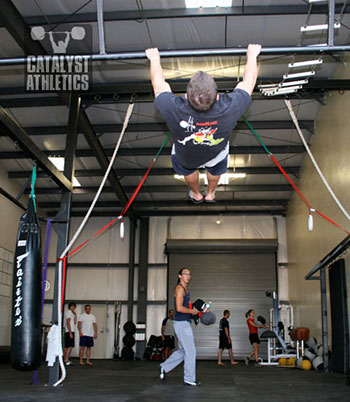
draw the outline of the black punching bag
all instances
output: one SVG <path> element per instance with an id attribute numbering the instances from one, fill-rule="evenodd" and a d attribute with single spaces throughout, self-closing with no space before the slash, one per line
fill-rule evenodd
<path id="1" fill-rule="evenodd" d="M 21 218 L 18 231 L 14 263 L 13 283 L 12 314 L 11 353 L 11 364 L 14 369 L 24 371 L 37 369 L 40 365 L 41 359 L 41 271 L 42 267 L 41 262 L 41 247 L 40 228 L 34 205 L 32 198 L 30 198 L 28 204 L 28 208 Z"/>

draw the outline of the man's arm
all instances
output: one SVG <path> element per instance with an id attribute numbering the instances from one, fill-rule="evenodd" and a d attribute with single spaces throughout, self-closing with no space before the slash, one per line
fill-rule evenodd
<path id="1" fill-rule="evenodd" d="M 84 336 L 83 335 L 81 327 L 82 321 L 78 321 L 78 328 L 80 336 Z"/>
<path id="2" fill-rule="evenodd" d="M 236 89 L 243 89 L 251 95 L 253 92 L 256 82 L 258 73 L 257 58 L 261 50 L 261 45 L 255 44 L 249 44 L 247 51 L 247 61 L 243 77 L 243 81 L 239 83 L 236 87 Z"/>
<path id="3" fill-rule="evenodd" d="M 228 337 L 228 342 L 231 343 L 231 340 L 228 328 L 226 327 L 224 328 L 227 339 Z"/>
<path id="4" fill-rule="evenodd" d="M 150 48 L 145 51 L 148 59 L 150 60 L 150 75 L 153 88 L 155 96 L 156 96 L 162 92 L 171 92 L 171 88 L 169 84 L 165 80 L 160 60 L 160 56 L 158 48 Z"/>
<path id="5" fill-rule="evenodd" d="M 70 338 L 72 338 L 71 322 L 71 318 L 67 318 L 66 320 L 67 322 L 67 326 Z"/>
<path id="6" fill-rule="evenodd" d="M 95 322 L 93 323 L 94 333 L 94 338 L 97 339 L 97 332 L 98 328 L 97 327 L 97 323 Z"/>

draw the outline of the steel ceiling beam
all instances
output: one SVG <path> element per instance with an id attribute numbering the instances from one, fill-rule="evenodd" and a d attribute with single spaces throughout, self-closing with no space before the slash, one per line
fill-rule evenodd
<path id="1" fill-rule="evenodd" d="M 8 136 L 20 146 L 27 155 L 27 157 L 36 162 L 43 171 L 42 173 L 51 177 L 56 184 L 62 189 L 66 191 L 71 191 L 72 187 L 71 181 L 65 177 L 65 175 L 57 169 L 40 149 L 27 134 L 23 128 L 19 126 L 17 122 L 13 118 L 6 110 L 0 107 L 0 132 L 4 135 Z M 30 171 L 29 177 L 31 175 Z"/>
<path id="2" fill-rule="evenodd" d="M 287 206 L 289 199 L 275 199 L 249 200 L 243 199 L 245 200 L 216 200 L 215 207 L 220 207 L 252 206 Z M 175 200 L 159 201 L 154 200 L 152 201 L 134 201 L 135 211 L 139 208 L 148 208 L 177 207 L 185 207 L 192 206 L 190 201 Z M 109 208 L 113 209 L 122 207 L 121 203 L 113 201 L 100 201 L 96 203 L 95 208 Z M 39 202 L 38 206 L 43 209 L 52 209 L 59 208 L 60 204 L 59 202 Z M 80 208 L 85 209 L 89 208 L 91 202 L 88 201 L 72 202 L 72 208 L 76 209 Z M 203 204 L 202 207 L 208 207 L 208 204 Z"/>
<path id="3" fill-rule="evenodd" d="M 254 174 L 260 175 L 269 174 L 281 174 L 277 167 L 265 167 L 242 167 L 230 168 L 226 171 L 229 173 L 237 172 L 235 173 L 245 173 L 249 175 Z M 147 168 L 133 168 L 131 169 L 115 169 L 116 174 L 119 176 L 143 176 L 145 173 Z M 75 170 L 75 177 L 100 177 L 104 175 L 104 171 L 100 170 L 89 170 Z M 153 176 L 171 176 L 175 174 L 172 168 L 153 168 L 148 175 Z M 30 177 L 31 173 L 30 171 L 12 171 L 8 172 L 9 179 L 21 178 L 25 178 Z M 288 173 L 296 175 L 299 171 L 301 167 L 295 166 L 288 167 L 284 167 L 284 170 Z M 47 178 L 46 174 L 40 171 L 36 174 L 38 178 Z M 201 173 L 206 170 L 200 169 Z"/>
<path id="4" fill-rule="evenodd" d="M 156 19 L 183 18 L 218 17 L 266 16 L 273 15 L 279 16 L 302 15 L 308 15 L 308 4 L 289 5 L 285 5 L 282 0 L 280 5 L 257 5 L 240 7 L 242 6 L 207 8 L 196 8 L 190 9 L 186 8 L 164 9 L 143 9 L 144 17 L 148 20 Z M 63 23 L 67 24 L 86 23 L 96 23 L 96 12 L 92 13 L 60 14 L 50 15 L 50 24 L 59 24 Z M 104 22 L 127 21 L 139 21 L 143 18 L 138 10 L 125 10 L 123 11 L 112 11 L 104 12 Z M 43 16 L 39 15 L 37 16 L 29 16 L 24 18 L 27 25 L 47 25 L 47 19 Z M 312 14 L 327 14 L 327 6 L 323 5 L 315 5 L 312 10 Z M 343 4 L 337 4 L 335 11 L 339 13 Z M 349 13 L 350 9 L 349 4 L 345 9 L 345 13 Z"/>
<path id="5" fill-rule="evenodd" d="M 280 185 L 259 184 L 257 185 L 218 185 L 216 192 L 276 192 L 292 191 L 292 187 L 289 185 Z M 176 193 L 180 192 L 182 193 L 187 191 L 188 187 L 184 185 L 168 185 L 154 186 L 142 186 L 140 190 L 141 193 Z M 42 195 L 53 195 L 60 194 L 60 190 L 55 187 L 36 187 L 35 192 L 37 196 Z M 81 187 L 76 187 L 72 190 L 74 195 L 87 194 L 95 194 L 99 187 L 91 186 L 86 187 L 84 186 Z M 134 193 L 136 186 L 123 186 L 125 193 Z M 113 193 L 113 189 L 110 187 L 104 187 L 103 193 Z M 26 189 L 25 193 L 29 194 L 31 189 Z"/>
<path id="6" fill-rule="evenodd" d="M 120 148 L 118 152 L 118 156 L 128 157 L 141 156 L 153 156 L 157 154 L 159 148 Z M 269 150 L 274 154 L 301 154 L 305 152 L 305 148 L 301 145 L 288 145 L 284 146 L 269 146 Z M 251 155 L 256 154 L 265 154 L 264 149 L 260 146 L 231 146 L 229 153 L 232 155 L 240 155 L 247 154 Z M 29 157 L 24 152 L 18 151 L 5 151 L 0 153 L 0 160 L 19 159 L 25 159 Z M 95 157 L 91 149 L 76 150 L 76 157 Z M 50 151 L 43 151 L 46 156 L 58 156 L 65 157 L 65 150 L 52 150 Z M 171 147 L 167 147 L 162 149 L 161 155 L 171 155 Z M 106 156 L 110 157 L 115 149 L 105 148 L 104 151 Z"/>
<path id="7" fill-rule="evenodd" d="M 251 120 L 250 123 L 256 130 L 285 130 L 294 129 L 294 123 L 290 120 Z M 169 132 L 166 123 L 129 123 L 127 131 L 130 133 L 135 132 L 139 133 L 146 132 Z M 50 135 L 61 135 L 67 133 L 67 126 L 37 126 L 35 127 L 24 127 L 24 129 L 28 134 L 33 136 Z M 97 133 L 119 133 L 122 128 L 122 124 L 95 124 L 90 128 L 84 125 L 83 119 L 81 117 L 79 132 L 84 134 L 86 137 L 86 133 L 92 130 Z M 314 120 L 299 120 L 300 127 L 312 132 L 314 127 Z M 249 131 L 249 129 L 243 120 L 238 122 L 234 130 L 244 130 Z M 91 132 L 91 142 L 96 138 Z"/>
<path id="8" fill-rule="evenodd" d="M 83 100 L 83 104 L 100 103 L 129 103 L 131 95 L 136 95 L 136 102 L 154 102 L 153 91 L 150 81 L 135 81 L 133 82 L 118 83 L 112 82 L 105 84 L 92 83 L 90 89 L 81 94 Z M 51 96 L 39 97 L 34 95 L 30 98 L 4 99 L 1 100 L 3 107 L 16 107 L 59 106 L 64 105 L 63 101 L 57 96 Z M 312 94 L 316 90 L 350 90 L 350 80 L 344 79 L 311 79 L 308 84 L 303 87 L 303 93 L 305 90 L 305 97 L 308 93 Z M 179 94 L 184 93 L 189 79 L 168 79 L 174 93 Z M 215 78 L 219 91 L 230 91 L 235 87 L 236 83 L 233 79 L 225 78 Z M 28 95 L 23 86 L 21 87 L 6 87 L 0 88 L 0 95 L 4 96 L 9 95 Z M 281 77 L 268 77 L 263 79 L 259 79 L 258 84 L 268 84 L 281 81 Z M 267 98 L 260 95 L 258 88 L 257 86 L 253 95 L 253 99 L 261 100 Z M 44 93 L 39 91 L 36 94 Z M 96 95 L 100 95 L 100 97 L 96 98 Z"/>
<path id="9" fill-rule="evenodd" d="M 39 41 L 34 41 L 31 37 L 29 28 L 26 24 L 22 16 L 14 5 L 11 0 L 4 0 L 1 2 L 0 15 L 0 21 L 24 52 L 27 55 L 42 56 L 47 54 L 45 50 Z M 105 171 L 109 163 L 108 159 L 103 152 L 103 148 L 97 136 L 96 135 L 85 111 L 80 112 L 80 129 L 83 133 L 102 169 Z M 126 204 L 128 200 L 121 186 L 117 177 L 112 169 L 108 178 L 111 185 L 115 190 L 116 195 L 123 204 Z M 67 93 L 61 92 L 58 95 L 64 104 L 69 106 L 69 97 Z M 129 217 L 134 217 L 132 209 L 131 207 L 128 212 Z"/>
<path id="10" fill-rule="evenodd" d="M 145 216 L 231 216 L 259 215 L 258 216 L 264 215 L 264 216 L 268 215 L 275 216 L 279 215 L 286 216 L 286 208 L 279 206 L 271 208 L 264 207 L 260 209 L 245 209 L 245 208 L 233 210 L 222 209 L 220 210 L 214 208 L 206 209 L 200 209 L 195 206 L 185 210 L 174 210 L 176 209 L 160 210 L 156 209 L 152 211 L 138 210 L 137 213 L 138 217 Z M 110 211 L 93 211 L 91 216 L 96 217 L 107 217 L 116 216 L 116 214 Z M 84 217 L 84 211 L 72 211 L 71 216 L 74 217 Z M 56 212 L 51 210 L 46 212 L 49 217 L 54 216 Z"/>

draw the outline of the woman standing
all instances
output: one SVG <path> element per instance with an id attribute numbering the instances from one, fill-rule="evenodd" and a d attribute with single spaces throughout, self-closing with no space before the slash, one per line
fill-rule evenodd
<path id="1" fill-rule="evenodd" d="M 261 328 L 269 328 L 269 326 L 265 325 L 257 325 L 254 318 L 255 316 L 255 311 L 251 309 L 246 313 L 246 314 L 248 329 L 249 327 L 249 340 L 253 347 L 253 351 L 247 356 L 246 355 L 245 362 L 246 366 L 248 366 L 250 358 L 254 356 L 255 354 L 255 366 L 260 366 L 258 358 L 259 352 L 259 348 L 260 340 L 258 334 L 258 329 Z"/>

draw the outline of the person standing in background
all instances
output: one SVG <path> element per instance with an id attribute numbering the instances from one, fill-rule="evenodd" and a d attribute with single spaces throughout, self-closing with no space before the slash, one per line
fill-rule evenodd
<path id="1" fill-rule="evenodd" d="M 220 321 L 219 328 L 219 344 L 218 361 L 218 365 L 225 365 L 222 361 L 222 354 L 224 349 L 228 350 L 231 363 L 231 365 L 236 365 L 239 363 L 233 359 L 232 346 L 232 341 L 230 335 L 228 318 L 230 317 L 230 311 L 225 309 L 223 313 L 223 317 Z"/>
<path id="2" fill-rule="evenodd" d="M 72 349 L 75 345 L 75 330 L 77 322 L 77 315 L 75 311 L 77 305 L 73 302 L 68 304 L 68 309 L 64 316 L 65 339 L 64 358 L 64 363 L 68 366 L 74 364 L 69 360 Z"/>
<path id="3" fill-rule="evenodd" d="M 97 339 L 97 325 L 95 316 L 91 312 L 91 305 L 85 305 L 84 309 L 86 309 L 84 313 L 80 315 L 78 323 L 78 327 L 80 336 L 80 354 L 79 352 L 80 360 L 80 366 L 85 364 L 83 360 L 84 356 L 85 349 L 86 347 L 86 365 L 93 365 L 90 360 L 91 349 L 94 345 L 94 339 Z"/>

